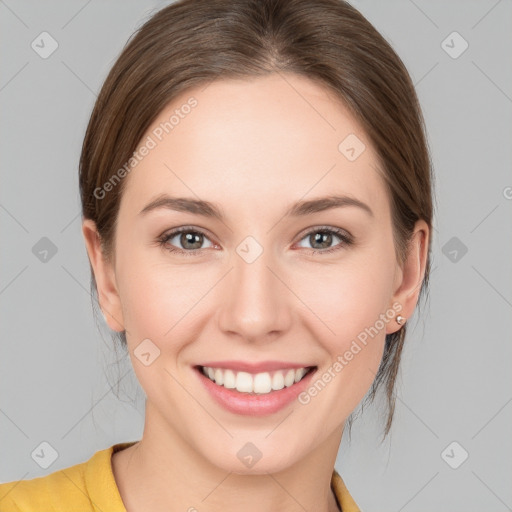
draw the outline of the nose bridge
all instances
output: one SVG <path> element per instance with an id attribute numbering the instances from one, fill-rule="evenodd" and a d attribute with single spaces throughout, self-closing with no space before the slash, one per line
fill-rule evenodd
<path id="1" fill-rule="evenodd" d="M 227 299 L 224 304 L 221 316 L 221 328 L 226 331 L 236 332 L 242 337 L 254 341 L 265 338 L 268 334 L 284 330 L 289 326 L 290 314 L 287 302 L 289 297 L 284 292 L 283 286 L 274 274 L 277 263 L 272 257 L 272 250 L 266 250 L 254 237 L 247 237 L 236 247 L 236 252 L 233 256 L 233 268 L 226 293 Z"/>

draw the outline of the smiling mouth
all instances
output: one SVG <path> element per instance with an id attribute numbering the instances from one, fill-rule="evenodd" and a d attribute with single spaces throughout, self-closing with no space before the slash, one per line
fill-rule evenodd
<path id="1" fill-rule="evenodd" d="M 194 368 L 201 373 L 218 386 L 248 394 L 259 395 L 269 393 L 290 387 L 299 382 L 307 375 L 315 371 L 317 366 L 310 366 L 294 369 L 285 369 L 268 372 L 262 372 L 255 374 L 243 371 L 236 371 L 228 369 L 207 367 L 198 365 Z"/>

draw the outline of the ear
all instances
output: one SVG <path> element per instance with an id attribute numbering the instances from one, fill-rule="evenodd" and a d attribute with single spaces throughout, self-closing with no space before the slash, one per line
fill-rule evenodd
<path id="1" fill-rule="evenodd" d="M 116 284 L 114 270 L 111 263 L 107 262 L 102 251 L 100 237 L 95 224 L 91 219 L 85 219 L 82 224 L 82 230 L 90 263 L 94 273 L 98 295 L 99 304 L 107 323 L 112 330 L 119 332 L 124 331 L 124 325 L 121 304 Z"/>
<path id="2" fill-rule="evenodd" d="M 417 304 L 419 295 L 425 274 L 430 233 L 427 223 L 423 220 L 418 220 L 415 225 L 415 228 L 411 239 L 407 256 L 402 266 L 397 264 L 397 270 L 395 274 L 394 293 L 392 300 L 392 304 L 399 303 L 402 307 L 398 314 L 408 319 L 412 316 Z M 394 322 L 388 323 L 387 335 L 397 331 L 401 326 Z"/>

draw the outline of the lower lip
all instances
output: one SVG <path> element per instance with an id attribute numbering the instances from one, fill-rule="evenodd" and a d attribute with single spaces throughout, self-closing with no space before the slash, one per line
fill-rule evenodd
<path id="1" fill-rule="evenodd" d="M 201 381 L 216 402 L 227 410 L 233 413 L 251 416 L 263 416 L 275 413 L 284 408 L 296 399 L 298 395 L 306 389 L 309 385 L 316 368 L 308 373 L 301 381 L 283 389 L 263 394 L 252 394 L 240 392 L 235 389 L 229 389 L 216 384 L 202 373 L 201 369 L 195 367 L 194 370 L 199 376 Z"/>

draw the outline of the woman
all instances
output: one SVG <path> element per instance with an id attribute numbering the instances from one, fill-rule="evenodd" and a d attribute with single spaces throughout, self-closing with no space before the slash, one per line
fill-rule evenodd
<path id="1" fill-rule="evenodd" d="M 431 169 L 420 108 L 409 74 L 391 47 L 359 12 L 341 0 L 221 0 L 181 0 L 157 12 L 129 41 L 103 85 L 86 132 L 80 163 L 80 188 L 83 211 L 83 232 L 98 301 L 109 327 L 119 333 L 147 399 L 143 437 L 137 442 L 120 443 L 97 453 L 88 461 L 40 478 L 0 485 L 0 509 L 33 511 L 51 507 L 55 510 L 156 511 L 278 510 L 353 511 L 360 510 L 333 465 L 350 414 L 370 390 L 369 399 L 383 386 L 390 408 L 383 435 L 388 435 L 393 415 L 393 391 L 408 320 L 428 282 L 432 223 Z"/>

